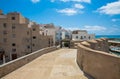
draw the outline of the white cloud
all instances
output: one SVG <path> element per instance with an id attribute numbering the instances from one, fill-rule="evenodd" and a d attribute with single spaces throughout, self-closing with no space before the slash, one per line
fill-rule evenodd
<path id="1" fill-rule="evenodd" d="M 56 11 L 59 13 L 60 13 L 70 16 L 78 14 L 82 14 L 84 12 L 80 10 L 84 8 L 85 7 L 80 4 L 76 4 L 71 8 L 67 8 L 59 10 Z"/>
<path id="2" fill-rule="evenodd" d="M 120 19 L 114 19 L 116 18 L 112 19 L 111 21 L 116 22 L 116 21 L 120 21 Z"/>
<path id="3" fill-rule="evenodd" d="M 77 9 L 71 8 L 64 8 L 66 9 L 57 10 L 57 12 L 70 16 L 73 15 L 80 13 Z"/>
<path id="4" fill-rule="evenodd" d="M 33 3 L 37 3 L 41 1 L 39 0 L 31 0 Z"/>
<path id="5" fill-rule="evenodd" d="M 103 34 L 107 35 L 112 34 L 116 34 L 117 31 L 119 34 L 120 30 L 119 32 L 120 28 L 116 27 L 106 27 L 97 25 L 93 26 L 85 25 L 87 26 L 85 26 L 82 28 L 80 29 L 86 30 L 91 33 L 99 34 Z"/>
<path id="6" fill-rule="evenodd" d="M 79 30 L 81 28 L 77 27 L 71 27 L 67 28 L 64 28 L 72 31 L 75 30 Z"/>
<path id="7" fill-rule="evenodd" d="M 84 12 L 80 10 L 85 8 L 84 7 L 84 6 L 80 4 L 76 3 L 77 4 L 72 4 L 74 5 L 70 8 L 66 8 L 58 10 L 56 11 L 59 13 L 61 13 L 65 15 L 70 16 L 78 14 L 82 14 Z M 58 0 L 60 1 L 67 2 L 71 1 L 78 2 L 91 1 L 89 0 Z M 56 0 L 51 0 L 51 2 L 54 2 Z"/>
<path id="8" fill-rule="evenodd" d="M 51 0 L 51 2 L 55 2 L 55 0 Z"/>
<path id="9" fill-rule="evenodd" d="M 83 9 L 85 7 L 83 5 L 79 4 L 75 4 L 74 7 L 79 9 Z"/>
<path id="10" fill-rule="evenodd" d="M 114 22 L 117 20 L 115 19 L 110 20 Z"/>
<path id="11" fill-rule="evenodd" d="M 59 1 L 66 2 L 71 2 L 69 1 L 74 2 L 80 2 L 91 3 L 91 0 L 61 0 Z"/>
<path id="12" fill-rule="evenodd" d="M 82 30 L 86 30 L 90 33 L 94 33 L 99 35 L 103 35 L 101 34 L 105 35 L 109 35 L 114 34 L 112 35 L 116 34 L 116 31 L 119 35 L 120 31 L 119 32 L 120 28 L 116 26 L 112 27 L 114 26 L 108 27 L 106 27 L 97 25 L 89 26 L 91 25 L 86 25 L 82 27 L 73 27 L 75 26 L 67 28 L 66 29 L 72 30 L 70 31 L 76 30 L 80 30 L 78 29 Z"/>
<path id="13" fill-rule="evenodd" d="M 120 0 L 115 2 L 109 3 L 106 5 L 101 7 L 97 10 L 98 12 L 110 15 L 113 15 L 120 14 Z"/>
<path id="14" fill-rule="evenodd" d="M 89 31 L 104 31 L 108 28 L 105 27 L 96 25 L 97 26 L 91 26 L 87 25 L 82 28 L 83 29 Z"/>
<path id="15" fill-rule="evenodd" d="M 58 1 L 65 2 L 80 2 L 91 3 L 91 0 L 49 0 L 52 2 Z"/>

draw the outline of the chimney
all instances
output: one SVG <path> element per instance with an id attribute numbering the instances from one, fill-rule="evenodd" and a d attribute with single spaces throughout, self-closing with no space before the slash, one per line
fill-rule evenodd
<path id="1" fill-rule="evenodd" d="M 3 13 L 1 9 L 0 10 L 0 15 L 3 15 Z"/>

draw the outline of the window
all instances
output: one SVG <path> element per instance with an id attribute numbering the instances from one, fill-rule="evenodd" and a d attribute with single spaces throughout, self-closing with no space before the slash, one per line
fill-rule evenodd
<path id="1" fill-rule="evenodd" d="M 6 22 L 5 24 L 4 22 L 3 27 L 6 28 L 7 26 Z"/>
<path id="2" fill-rule="evenodd" d="M 12 23 L 12 29 L 15 29 L 16 28 L 14 23 L 13 25 Z"/>
<path id="3" fill-rule="evenodd" d="M 78 36 L 76 36 L 76 39 L 78 39 Z"/>
<path id="4" fill-rule="evenodd" d="M 81 36 L 81 39 L 83 39 L 83 36 Z"/>
<path id="5" fill-rule="evenodd" d="M 90 35 L 88 38 L 90 39 Z"/>
<path id="6" fill-rule="evenodd" d="M 16 49 L 14 48 L 13 47 L 12 52 L 16 52 Z"/>
<path id="7" fill-rule="evenodd" d="M 42 34 L 44 37 L 44 32 Z"/>
<path id="8" fill-rule="evenodd" d="M 50 38 L 49 40 L 49 45 L 50 43 Z"/>
<path id="9" fill-rule="evenodd" d="M 29 35 L 29 31 L 27 31 L 27 35 Z"/>
<path id="10" fill-rule="evenodd" d="M 31 46 L 27 46 L 28 50 L 30 47 Z"/>
<path id="11" fill-rule="evenodd" d="M 33 39 L 36 39 L 36 36 L 33 36 Z"/>
<path id="12" fill-rule="evenodd" d="M 37 29 L 33 28 L 33 32 L 34 31 Z"/>
<path id="13" fill-rule="evenodd" d="M 15 17 L 11 17 L 12 20 L 15 20 Z"/>
<path id="14" fill-rule="evenodd" d="M 60 40 L 62 40 L 62 37 L 60 37 Z"/>
<path id="15" fill-rule="evenodd" d="M 16 46 L 16 44 L 14 43 L 12 43 L 12 46 Z"/>
<path id="16" fill-rule="evenodd" d="M 62 33 L 59 34 L 62 35 Z"/>
<path id="17" fill-rule="evenodd" d="M 86 38 L 86 36 L 83 37 Z"/>
<path id="18" fill-rule="evenodd" d="M 32 45 L 35 46 L 35 44 Z"/>

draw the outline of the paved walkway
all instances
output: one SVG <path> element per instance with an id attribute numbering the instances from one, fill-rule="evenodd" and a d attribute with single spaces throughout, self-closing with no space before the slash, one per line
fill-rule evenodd
<path id="1" fill-rule="evenodd" d="M 75 49 L 59 49 L 61 50 L 54 51 L 47 54 L 45 54 L 37 58 L 31 62 L 18 69 L 7 75 L 2 78 L 3 79 L 87 79 L 89 78 L 85 77 L 83 73 L 79 68 L 76 62 L 76 56 L 77 50 Z"/>

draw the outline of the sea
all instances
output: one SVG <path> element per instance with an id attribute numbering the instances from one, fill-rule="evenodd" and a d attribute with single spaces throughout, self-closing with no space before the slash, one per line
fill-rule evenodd
<path id="1" fill-rule="evenodd" d="M 109 38 L 120 39 L 120 35 L 96 35 L 96 38 Z"/>
<path id="2" fill-rule="evenodd" d="M 107 38 L 114 41 L 120 42 L 120 35 L 96 35 L 96 38 Z M 116 54 L 114 55 L 120 56 L 120 53 L 114 52 L 109 52 L 112 54 Z"/>

